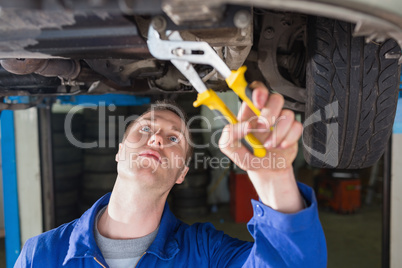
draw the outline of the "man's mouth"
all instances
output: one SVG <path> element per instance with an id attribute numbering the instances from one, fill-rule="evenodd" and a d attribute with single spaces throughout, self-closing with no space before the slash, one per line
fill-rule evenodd
<path id="1" fill-rule="evenodd" d="M 161 163 L 161 158 L 160 154 L 156 151 L 152 150 L 146 150 L 148 151 L 144 151 L 140 153 L 140 156 L 143 157 L 151 158 L 160 163 Z"/>

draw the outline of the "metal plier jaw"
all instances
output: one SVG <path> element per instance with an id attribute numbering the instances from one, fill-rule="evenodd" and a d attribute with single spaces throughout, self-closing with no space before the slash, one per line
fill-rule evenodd
<path id="1" fill-rule="evenodd" d="M 199 93 L 197 99 L 193 104 L 196 108 L 201 105 L 205 105 L 223 120 L 227 124 L 237 124 L 238 122 L 235 116 L 213 90 L 208 89 L 194 68 L 192 64 L 202 64 L 211 66 L 224 77 L 228 85 L 251 109 L 257 116 L 260 116 L 260 112 L 254 105 L 251 100 L 251 92 L 245 79 L 244 74 L 247 68 L 244 65 L 237 70 L 231 71 L 222 59 L 216 53 L 212 47 L 207 42 L 183 41 L 178 32 L 171 32 L 168 36 L 169 40 L 162 40 L 159 34 L 151 24 L 149 28 L 147 42 L 150 53 L 156 58 L 162 60 L 169 60 L 188 80 Z M 266 150 L 259 140 L 251 133 L 248 133 L 241 141 L 246 148 L 257 157 L 264 157 L 266 154 Z"/>

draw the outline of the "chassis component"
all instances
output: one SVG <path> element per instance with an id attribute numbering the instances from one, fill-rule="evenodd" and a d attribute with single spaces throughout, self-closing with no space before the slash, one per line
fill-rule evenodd
<path id="1" fill-rule="evenodd" d="M 264 80 L 271 89 L 285 95 L 285 107 L 306 113 L 307 117 L 313 116 L 332 102 L 336 101 L 345 106 L 357 100 L 356 111 L 341 109 L 347 113 L 337 119 L 343 134 L 338 139 L 353 141 L 354 145 L 342 145 L 339 165 L 323 165 L 306 153 L 307 160 L 315 166 L 360 167 L 376 162 L 382 151 L 372 149 L 385 145 L 376 139 L 369 138 L 389 135 L 394 113 L 399 72 L 397 63 L 401 56 L 400 49 L 389 37 L 402 44 L 402 2 L 395 0 L 390 0 L 386 4 L 379 1 L 363 2 L 359 0 L 347 0 L 337 3 L 330 1 L 291 0 L 273 1 L 210 0 L 200 1 L 169 0 L 69 1 L 60 0 L 36 1 L 21 0 L 13 2 L 0 0 L 0 59 L 13 59 L 4 63 L 4 67 L 15 73 L 32 73 L 19 76 L 0 70 L 0 95 L 37 94 L 68 94 L 84 92 L 92 94 L 123 91 L 135 94 L 171 93 L 193 91 L 188 82 L 170 63 L 155 60 L 149 53 L 146 45 L 147 31 L 153 17 L 157 16 L 156 25 L 160 32 L 168 30 L 179 31 L 185 41 L 207 41 L 231 69 L 238 69 L 245 61 L 249 71 L 245 76 L 250 80 Z M 350 51 L 342 58 L 351 60 L 360 52 L 371 47 L 363 42 L 373 42 L 384 48 L 375 51 L 375 64 L 346 64 L 338 66 L 331 51 L 322 51 L 316 48 L 318 43 L 327 39 L 325 35 L 312 38 L 307 34 L 321 29 L 318 22 L 311 23 L 316 16 L 329 18 L 336 25 L 350 25 L 348 31 L 342 38 L 345 42 L 337 47 Z M 195 69 L 209 88 L 223 91 L 227 88 L 222 78 L 209 66 L 197 65 Z M 312 132 L 305 131 L 310 145 L 319 151 L 318 144 L 326 144 L 328 136 L 317 126 Z M 384 128 L 384 135 L 378 135 L 378 131 L 361 133 L 366 118 L 372 118 L 373 129 Z M 39 64 L 34 69 L 27 65 L 12 68 L 5 63 L 22 63 L 15 58 L 26 58 L 26 63 L 33 62 Z M 362 153 L 351 156 L 346 148 L 355 146 L 371 159 L 360 161 Z M 323 71 L 314 64 L 323 63 L 318 59 L 324 55 L 329 58 L 330 66 Z M 346 83 L 337 81 L 331 74 L 347 73 Z M 326 86 L 318 86 L 325 75 L 330 83 Z M 367 114 L 364 107 L 371 107 L 371 113 L 365 118 L 359 117 Z M 54 64 L 54 68 L 42 68 L 44 62 Z M 360 70 L 360 75 L 354 76 L 353 67 Z M 361 89 L 361 85 L 376 85 L 369 88 Z M 62 77 L 45 77 L 34 73 Z M 382 71 L 373 75 L 375 68 Z M 367 96 L 359 101 L 356 96 Z M 384 82 L 382 74 L 389 78 Z M 72 66 L 73 61 L 81 64 Z M 329 96 L 321 95 L 324 90 Z M 358 122 L 356 126 L 349 120 Z M 324 120 L 321 124 L 331 123 Z"/>

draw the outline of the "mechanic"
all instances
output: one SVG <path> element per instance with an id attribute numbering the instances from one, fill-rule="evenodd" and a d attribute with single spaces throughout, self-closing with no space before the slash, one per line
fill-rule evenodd
<path id="1" fill-rule="evenodd" d="M 297 142 L 302 132 L 302 125 L 294 119 L 293 111 L 283 110 L 284 98 L 278 94 L 270 94 L 263 84 L 256 82 L 251 85 L 253 89 L 253 102 L 262 112 L 258 120 L 252 118 L 254 114 L 244 103 L 238 115 L 240 123 L 236 125 L 227 125 L 222 132 L 219 147 L 239 167 L 246 170 L 261 200 L 252 200 L 254 215 L 247 226 L 255 242 L 247 242 L 232 238 L 215 229 L 210 223 L 198 223 L 190 226 L 178 220 L 169 209 L 166 200 L 169 192 L 176 183 L 182 183 L 189 168 L 183 160 L 189 156 L 191 149 L 187 140 L 188 134 L 185 121 L 174 111 L 162 105 L 145 113 L 128 126 L 116 157 L 118 175 L 112 192 L 102 197 L 78 219 L 30 239 L 26 242 L 14 267 L 200 267 L 326 267 L 327 257 L 325 237 L 318 217 L 317 204 L 312 189 L 296 182 L 292 166 L 297 150 Z M 264 159 L 259 159 L 251 154 L 240 142 L 241 137 L 251 131 L 263 142 L 268 152 Z M 278 166 L 263 166 L 269 156 L 283 159 Z M 274 129 L 265 124 L 276 117 Z"/>

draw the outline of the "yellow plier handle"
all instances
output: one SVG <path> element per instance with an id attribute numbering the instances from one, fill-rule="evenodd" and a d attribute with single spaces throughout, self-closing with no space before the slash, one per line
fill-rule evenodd
<path id="1" fill-rule="evenodd" d="M 208 90 L 198 94 L 197 100 L 193 103 L 195 107 L 199 107 L 201 105 L 205 105 L 217 115 L 222 117 L 226 124 L 230 123 L 231 124 L 237 124 L 238 122 L 235 116 L 213 90 L 209 89 Z M 249 133 L 241 140 L 242 144 L 251 152 L 258 157 L 264 157 L 266 154 L 266 150 L 261 143 L 253 134 Z"/>
<path id="2" fill-rule="evenodd" d="M 226 82 L 231 89 L 244 101 L 245 101 L 252 111 L 258 116 L 260 116 L 260 110 L 256 108 L 252 101 L 252 91 L 249 87 L 244 75 L 247 69 L 247 67 L 246 66 L 242 66 L 237 70 L 232 70 L 230 76 L 226 78 Z"/>

